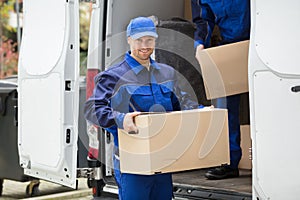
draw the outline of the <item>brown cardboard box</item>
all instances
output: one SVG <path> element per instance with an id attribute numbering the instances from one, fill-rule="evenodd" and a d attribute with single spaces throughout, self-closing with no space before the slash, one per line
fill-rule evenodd
<path id="1" fill-rule="evenodd" d="M 200 60 L 200 64 L 204 81 L 206 94 L 208 99 L 210 99 L 248 92 L 248 58 L 249 40 L 211 48 L 205 49 L 199 53 Z"/>
<path id="2" fill-rule="evenodd" d="M 195 110 L 170 112 L 168 113 L 140 115 L 135 118 L 136 125 L 139 127 L 139 134 L 133 135 L 128 135 L 124 130 L 119 130 L 119 140 L 120 168 L 122 172 L 138 174 L 150 174 L 172 172 L 215 166 L 230 162 L 229 155 L 228 122 L 226 109 L 211 109 L 206 108 Z"/>
<path id="3" fill-rule="evenodd" d="M 242 169 L 252 169 L 252 163 L 251 156 L 252 158 L 251 151 L 252 145 L 250 133 L 250 126 L 248 125 L 244 125 L 242 126 L 241 127 L 241 140 L 242 156 L 241 160 L 239 164 L 239 168 Z"/>

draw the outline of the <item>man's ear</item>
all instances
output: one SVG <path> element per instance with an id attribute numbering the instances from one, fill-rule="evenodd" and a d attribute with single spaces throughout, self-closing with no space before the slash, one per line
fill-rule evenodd
<path id="1" fill-rule="evenodd" d="M 127 41 L 130 46 L 131 38 L 132 37 L 127 37 Z"/>

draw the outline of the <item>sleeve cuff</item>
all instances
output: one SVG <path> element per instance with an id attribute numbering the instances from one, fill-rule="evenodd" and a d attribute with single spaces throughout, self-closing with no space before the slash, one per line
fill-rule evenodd
<path id="1" fill-rule="evenodd" d="M 201 103 L 198 107 L 198 109 L 200 109 L 204 108 L 204 107 Z"/>
<path id="2" fill-rule="evenodd" d="M 204 42 L 201 40 L 197 40 L 195 41 L 194 42 L 194 48 L 198 48 L 196 47 L 201 44 L 204 45 Z"/>
<path id="3" fill-rule="evenodd" d="M 125 115 L 124 113 L 118 113 L 117 111 L 115 120 L 118 127 L 118 128 L 123 129 L 124 127 L 123 128 L 123 123 Z"/>

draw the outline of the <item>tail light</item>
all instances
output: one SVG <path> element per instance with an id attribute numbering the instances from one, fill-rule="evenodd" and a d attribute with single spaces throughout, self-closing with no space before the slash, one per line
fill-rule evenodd
<path id="1" fill-rule="evenodd" d="M 89 139 L 89 145 L 88 158 L 89 158 L 97 160 L 99 153 L 98 155 L 99 150 L 98 149 L 99 145 L 98 134 L 98 127 L 88 122 L 87 123 L 87 132 Z M 87 100 L 92 94 L 94 89 L 94 78 L 99 72 L 99 70 L 97 69 L 89 69 L 87 70 L 86 81 L 86 96 Z"/>

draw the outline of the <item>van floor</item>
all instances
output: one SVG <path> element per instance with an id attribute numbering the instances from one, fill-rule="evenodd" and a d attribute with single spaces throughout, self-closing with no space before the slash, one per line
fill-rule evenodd
<path id="1" fill-rule="evenodd" d="M 186 196 L 203 197 L 215 197 L 206 199 L 251 199 L 252 193 L 252 170 L 240 169 L 240 176 L 236 178 L 231 178 L 219 180 L 209 180 L 204 177 L 205 172 L 209 169 L 201 169 L 199 170 L 195 170 L 187 171 L 183 172 L 173 173 L 173 183 L 177 190 L 177 193 L 175 189 L 175 194 Z"/>

